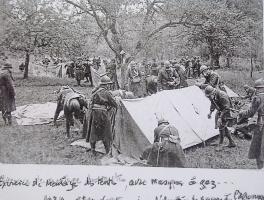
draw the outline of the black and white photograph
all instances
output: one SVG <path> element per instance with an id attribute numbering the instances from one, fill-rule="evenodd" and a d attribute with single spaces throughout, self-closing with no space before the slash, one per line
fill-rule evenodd
<path id="1" fill-rule="evenodd" d="M 264 169 L 264 86 L 263 33 L 263 0 L 257 0 L 23 0 L 0 0 L 0 110 L 2 114 L 0 118 L 0 164 L 25 164 L 146 167 L 232 169 Z"/>

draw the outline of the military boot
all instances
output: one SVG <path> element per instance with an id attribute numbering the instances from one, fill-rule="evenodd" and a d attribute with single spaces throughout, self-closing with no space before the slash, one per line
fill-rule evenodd
<path id="1" fill-rule="evenodd" d="M 226 137 L 227 137 L 229 141 L 229 145 L 228 143 L 227 147 L 232 148 L 236 147 L 236 145 L 232 138 L 230 131 L 226 128 L 225 129 Z"/>
<path id="2" fill-rule="evenodd" d="M 11 113 L 8 113 L 7 116 L 8 121 L 8 125 L 10 125 L 11 127 L 12 123 L 12 117 Z"/>

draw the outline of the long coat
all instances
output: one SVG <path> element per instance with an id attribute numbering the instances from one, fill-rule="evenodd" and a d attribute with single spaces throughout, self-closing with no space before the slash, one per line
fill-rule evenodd
<path id="1" fill-rule="evenodd" d="M 111 125 L 110 110 L 113 108 L 117 108 L 117 104 L 109 91 L 102 87 L 101 87 L 96 91 L 95 91 L 92 97 L 91 102 L 91 107 L 92 109 L 89 124 L 89 128 L 88 132 L 87 139 L 90 143 L 94 143 L 97 141 L 101 140 L 109 144 L 112 140 L 112 130 Z"/>
<path id="2" fill-rule="evenodd" d="M 165 125 L 163 124 L 154 129 L 154 144 L 146 148 L 141 157 L 141 159 L 147 160 L 148 164 L 154 167 L 185 167 L 186 163 L 185 155 L 184 154 L 181 146 L 179 142 L 180 142 L 178 131 L 174 126 L 170 125 Z"/>
<path id="3" fill-rule="evenodd" d="M 257 124 L 257 126 L 254 132 L 248 155 L 249 159 L 258 159 L 262 161 L 264 161 L 264 93 L 257 93 L 252 100 L 252 101 L 251 105 L 249 109 L 241 113 L 241 118 L 248 118 L 252 117 L 256 114 L 258 115 Z"/>
<path id="4" fill-rule="evenodd" d="M 10 74 L 6 72 L 2 72 L 4 73 L 0 74 L 0 109 L 2 112 L 2 113 L 6 112 L 7 113 L 16 110 L 15 101 L 15 92 L 12 80 Z"/>

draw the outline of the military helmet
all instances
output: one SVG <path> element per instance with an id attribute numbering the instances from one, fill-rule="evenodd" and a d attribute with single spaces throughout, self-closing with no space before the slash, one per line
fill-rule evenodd
<path id="1" fill-rule="evenodd" d="M 209 69 L 206 65 L 202 65 L 200 68 L 200 71 L 201 73 L 206 70 Z"/>
<path id="2" fill-rule="evenodd" d="M 158 122 L 158 126 L 165 123 L 169 123 L 168 120 L 167 120 L 163 118 L 161 119 L 159 119 Z"/>
<path id="3" fill-rule="evenodd" d="M 101 77 L 100 81 L 100 85 L 104 85 L 111 84 L 113 83 L 110 78 L 106 75 L 105 75 Z"/>
<path id="4" fill-rule="evenodd" d="M 257 88 L 264 88 L 264 81 L 261 77 L 261 79 L 256 80 L 254 84 L 254 87 Z"/>
<path id="5" fill-rule="evenodd" d="M 216 89 L 209 85 L 205 88 L 205 94 L 207 97 L 211 95 Z"/>
<path id="6" fill-rule="evenodd" d="M 242 87 L 245 89 L 249 89 L 249 85 L 246 84 Z"/>

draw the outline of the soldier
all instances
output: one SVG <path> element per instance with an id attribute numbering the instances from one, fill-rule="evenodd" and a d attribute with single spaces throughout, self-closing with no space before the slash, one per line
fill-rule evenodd
<path id="1" fill-rule="evenodd" d="M 177 88 L 179 86 L 179 82 L 180 83 L 178 74 L 173 70 L 171 68 L 170 63 L 169 61 L 165 61 L 164 66 L 165 64 L 164 68 L 159 71 L 158 78 L 158 91 L 165 90 L 169 90 Z"/>
<path id="2" fill-rule="evenodd" d="M 221 79 L 220 75 L 219 75 L 214 71 L 210 70 L 207 66 L 203 65 L 202 65 L 200 69 L 201 74 L 205 77 L 205 82 L 202 84 L 197 83 L 196 85 L 202 89 L 204 89 L 209 85 L 213 87 L 214 88 L 218 88 L 224 91 L 225 91 L 225 88 L 223 86 L 224 84 Z"/>
<path id="3" fill-rule="evenodd" d="M 127 72 L 127 76 L 129 87 L 129 91 L 133 92 L 133 94 L 137 97 L 141 97 L 143 96 L 143 92 L 141 84 L 142 76 L 142 75 L 140 71 L 137 66 L 137 65 L 133 60 L 130 64 L 130 65 Z"/>
<path id="4" fill-rule="evenodd" d="M 156 63 L 156 59 L 153 59 L 153 61 L 151 67 L 151 75 L 158 76 L 159 70 L 158 68 L 158 64 Z"/>
<path id="5" fill-rule="evenodd" d="M 119 86 L 117 78 L 117 69 L 116 60 L 114 59 L 112 59 L 110 63 L 111 64 L 106 65 L 106 71 L 107 75 L 111 80 L 113 83 L 113 89 L 116 90 L 114 89 L 119 89 Z"/>
<path id="6" fill-rule="evenodd" d="M 100 85 L 97 89 L 93 91 L 91 99 L 91 109 L 92 109 L 89 128 L 87 138 L 91 145 L 92 152 L 95 153 L 95 149 L 96 143 L 97 141 L 102 140 L 107 154 L 111 151 L 110 150 L 112 143 L 113 138 L 112 135 L 113 128 L 111 126 L 111 121 L 109 113 L 113 108 L 117 110 L 117 104 L 114 99 L 109 90 L 109 84 L 113 84 L 109 77 L 105 75 L 101 79 Z"/>
<path id="7" fill-rule="evenodd" d="M 256 93 L 252 100 L 251 105 L 247 110 L 239 112 L 239 117 L 241 120 L 249 118 L 251 118 L 257 113 L 258 117 L 257 119 L 257 123 L 254 128 L 253 131 L 253 138 L 250 147 L 248 157 L 250 159 L 256 159 L 257 167 L 259 169 L 263 169 L 264 159 L 264 81 L 263 79 L 259 79 L 255 81 L 255 85 L 254 86 L 256 90 Z"/>
<path id="8" fill-rule="evenodd" d="M 12 125 L 12 117 L 11 112 L 16 110 L 15 99 L 15 92 L 11 75 L 9 71 L 9 67 L 5 66 L 2 66 L 2 71 L 0 75 L 0 109 L 2 112 L 2 116 L 5 123 L 6 125 L 8 120 L 8 125 Z"/>
<path id="9" fill-rule="evenodd" d="M 70 63 L 65 65 L 66 69 L 67 67 L 66 71 L 66 75 L 68 75 L 68 78 L 74 78 L 75 77 L 74 73 L 75 65 L 74 67 L 74 62 L 72 62 Z"/>
<path id="10" fill-rule="evenodd" d="M 88 59 L 83 63 L 84 71 L 84 77 L 85 77 L 87 82 L 90 82 L 91 85 L 89 86 L 93 87 L 93 82 L 91 72 L 91 68 L 92 64 L 90 63 Z"/>
<path id="11" fill-rule="evenodd" d="M 147 95 L 149 95 L 153 94 L 157 92 L 157 76 L 155 76 L 151 75 L 151 76 L 146 77 L 145 81 L 146 85 L 146 91 Z"/>
<path id="12" fill-rule="evenodd" d="M 247 99 L 252 100 L 252 98 L 255 94 L 256 93 L 256 89 L 247 85 L 244 85 L 243 87 L 246 93 L 246 95 L 241 97 L 243 99 Z"/>
<path id="13" fill-rule="evenodd" d="M 174 67 L 175 71 L 176 71 L 180 78 L 180 88 L 188 87 L 187 78 L 185 70 L 178 64 L 175 64 Z"/>
<path id="14" fill-rule="evenodd" d="M 147 160 L 148 164 L 154 167 L 181 167 L 181 168 L 185 167 L 186 163 L 185 155 L 184 154 L 182 148 L 180 144 L 180 139 L 178 131 L 175 126 L 171 125 L 170 125 L 168 121 L 164 119 L 160 119 L 158 122 L 158 126 L 154 130 L 154 144 L 147 148 L 146 149 L 143 153 L 141 157 L 141 159 Z"/>
<path id="15" fill-rule="evenodd" d="M 151 62 L 146 63 L 148 64 L 143 64 L 145 71 L 145 75 L 146 77 L 151 75 L 152 73 L 151 66 Z"/>
<path id="16" fill-rule="evenodd" d="M 209 120 L 210 119 L 213 111 L 217 110 L 218 119 L 217 122 L 216 129 L 218 126 L 220 135 L 219 146 L 223 145 L 224 137 L 225 135 L 228 139 L 230 143 L 226 146 L 231 148 L 236 146 L 231 136 L 231 134 L 227 127 L 229 126 L 229 122 L 231 118 L 231 114 L 230 111 L 231 107 L 231 103 L 229 98 L 227 94 L 223 91 L 216 89 L 211 86 L 207 86 L 205 89 L 205 94 L 209 99 L 211 101 L 210 112 L 208 115 Z"/>
<path id="17" fill-rule="evenodd" d="M 83 80 L 84 74 L 84 70 L 81 62 L 80 60 L 76 62 L 75 69 L 75 76 L 77 83 L 78 86 L 81 86 L 81 80 Z"/>

